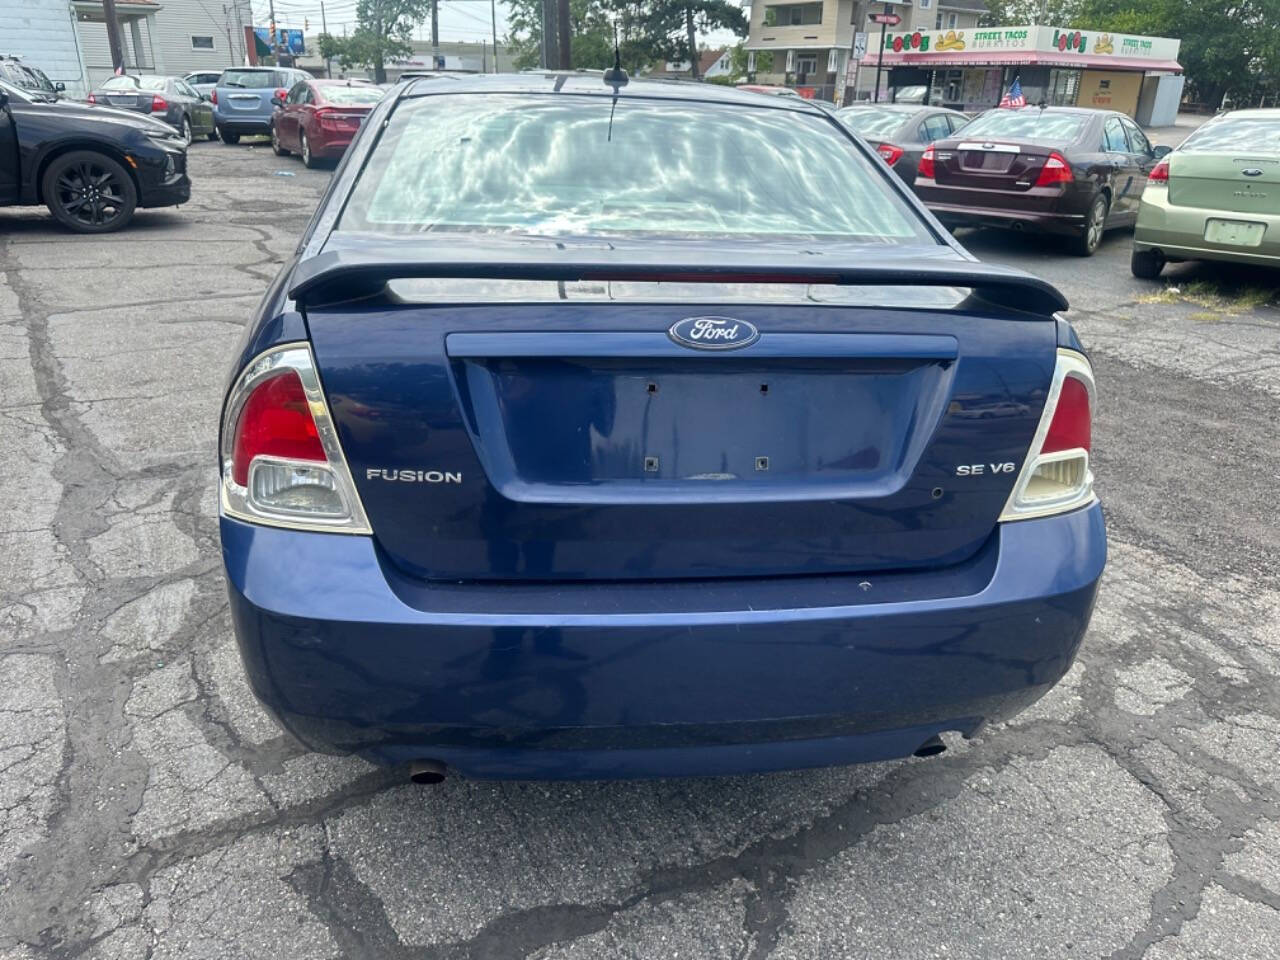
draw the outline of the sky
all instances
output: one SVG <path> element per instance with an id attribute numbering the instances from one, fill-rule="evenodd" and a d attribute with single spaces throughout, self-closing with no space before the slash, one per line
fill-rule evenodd
<path id="1" fill-rule="evenodd" d="M 491 8 L 489 0 L 439 0 L 439 34 L 442 41 L 492 42 Z M 277 23 L 280 28 L 304 29 L 304 20 L 309 20 L 308 33 L 313 35 L 321 32 L 320 0 L 274 0 Z M 324 7 L 330 34 L 341 35 L 344 22 L 350 32 L 356 23 L 355 11 L 358 0 L 325 0 Z M 496 0 L 497 35 L 500 43 L 504 40 L 508 31 L 506 4 L 502 0 Z M 269 21 L 269 0 L 252 0 L 256 26 L 266 26 Z M 700 44 L 730 45 L 736 40 L 729 31 L 717 31 L 712 35 L 700 38 Z M 430 25 L 429 19 L 414 32 L 416 36 L 429 41 Z"/>
<path id="2" fill-rule="evenodd" d="M 490 0 L 439 0 L 439 31 L 441 41 L 492 41 L 492 32 Z M 309 20 L 308 34 L 318 34 L 321 30 L 320 0 L 274 0 L 277 24 L 281 28 L 304 29 L 304 20 Z M 348 31 L 355 29 L 357 0 L 325 0 L 324 5 L 329 32 L 340 36 L 345 22 Z M 508 31 L 506 5 L 500 0 L 496 1 L 497 34 L 500 43 Z M 251 0 L 257 26 L 266 26 L 269 20 L 267 0 Z M 415 36 L 430 40 L 430 24 L 429 19 L 415 31 Z"/>

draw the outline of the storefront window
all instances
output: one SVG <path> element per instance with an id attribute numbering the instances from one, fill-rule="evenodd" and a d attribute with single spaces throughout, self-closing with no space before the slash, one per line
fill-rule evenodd
<path id="1" fill-rule="evenodd" d="M 1080 71 L 1072 69 L 1055 69 L 1050 71 L 1050 77 L 1045 99 L 1048 104 L 1058 106 L 1071 106 L 1077 103 L 1080 75 Z"/>

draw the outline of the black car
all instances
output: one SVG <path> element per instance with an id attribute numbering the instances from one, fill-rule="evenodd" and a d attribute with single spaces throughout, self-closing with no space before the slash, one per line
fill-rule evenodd
<path id="1" fill-rule="evenodd" d="M 197 135 L 216 140 L 214 115 L 210 97 L 201 94 L 179 77 L 151 75 L 117 75 L 92 89 L 87 98 L 90 103 L 102 104 L 142 113 L 167 123 L 182 134 L 185 141 L 190 144 Z"/>
<path id="2" fill-rule="evenodd" d="M 129 222 L 136 208 L 176 205 L 189 200 L 190 184 L 186 169 L 186 144 L 169 125 L 131 112 L 69 101 L 43 102 L 14 86 L 0 80 L 0 205 L 46 205 L 57 220 L 77 233 L 102 233 L 119 229 Z"/>
<path id="3" fill-rule="evenodd" d="M 836 111 L 837 118 L 874 147 L 907 185 L 914 184 L 921 156 L 930 142 L 950 136 L 970 121 L 964 113 L 940 107 L 898 103 L 859 103 Z"/>

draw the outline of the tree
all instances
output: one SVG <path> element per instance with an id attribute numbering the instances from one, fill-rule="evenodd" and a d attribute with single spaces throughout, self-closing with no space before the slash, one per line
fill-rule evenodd
<path id="1" fill-rule="evenodd" d="M 616 24 L 618 46 L 624 68 L 633 73 L 658 61 L 692 61 L 696 76 L 698 53 L 696 43 L 697 33 L 726 28 L 741 36 L 747 35 L 747 21 L 741 9 L 730 0 L 570 0 L 571 50 L 572 66 L 582 69 L 605 69 L 613 65 Z M 506 41 L 517 49 L 516 66 L 520 69 L 536 68 L 540 63 L 541 35 L 541 0 L 508 0 L 510 33 Z"/>
<path id="2" fill-rule="evenodd" d="M 1078 27 L 1117 32 L 1176 37 L 1182 40 L 1179 57 L 1195 100 L 1216 108 L 1226 96 L 1239 103 L 1256 103 L 1263 96 L 1273 98 L 1280 92 L 1280 0 L 1228 0 L 1226 8 L 1217 0 L 1081 0 Z"/>
<path id="3" fill-rule="evenodd" d="M 1083 27 L 1082 23 L 1078 22 L 1082 0 L 986 0 L 987 10 L 980 19 L 980 26 L 998 26 L 1028 24 Z"/>
<path id="4" fill-rule="evenodd" d="M 432 7 L 432 0 L 358 0 L 356 7 L 357 27 L 350 36 L 344 38 L 322 33 L 318 39 L 319 52 L 322 57 L 336 59 L 346 66 L 369 67 L 373 69 L 375 82 L 386 83 L 385 65 L 387 61 L 405 57 L 412 53 L 411 43 L 413 28 L 427 17 Z"/>

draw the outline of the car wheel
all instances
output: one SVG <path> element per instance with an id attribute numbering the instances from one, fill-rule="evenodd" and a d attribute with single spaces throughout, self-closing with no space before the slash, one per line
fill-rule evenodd
<path id="1" fill-rule="evenodd" d="M 273 123 L 271 127 L 271 145 L 273 153 L 277 156 L 284 156 L 289 155 L 290 151 L 282 146 L 279 136 L 277 126 Z"/>
<path id="2" fill-rule="evenodd" d="M 217 141 L 219 138 L 219 134 L 216 129 L 207 133 L 207 139 L 212 142 L 213 141 Z"/>
<path id="3" fill-rule="evenodd" d="M 238 143 L 240 139 L 240 135 L 236 133 L 232 133 L 220 127 L 217 132 L 225 144 L 234 145 Z"/>
<path id="4" fill-rule="evenodd" d="M 131 177 L 124 167 L 109 157 L 92 151 L 73 151 L 55 158 L 46 170 L 41 181 L 44 201 L 55 218 L 74 231 L 84 233 L 104 233 L 119 229 L 127 224 L 133 215 L 137 201 L 137 190 Z"/>
<path id="5" fill-rule="evenodd" d="M 1100 193 L 1095 198 L 1086 217 L 1086 224 L 1083 233 L 1076 239 L 1074 252 L 1078 255 L 1087 257 L 1094 254 L 1100 245 L 1105 229 L 1106 218 L 1109 206 L 1106 196 Z"/>
<path id="6" fill-rule="evenodd" d="M 314 168 L 319 164 L 313 153 L 306 132 L 302 131 L 300 134 L 300 146 L 302 161 L 307 168 Z"/>
<path id="7" fill-rule="evenodd" d="M 193 142 L 194 136 L 190 119 L 184 116 L 182 120 L 181 130 L 181 134 L 185 142 L 189 145 Z"/>
<path id="8" fill-rule="evenodd" d="M 1165 257 L 1157 250 L 1135 250 L 1131 253 L 1131 271 L 1134 277 L 1147 280 L 1155 279 L 1159 276 L 1165 264 Z"/>

